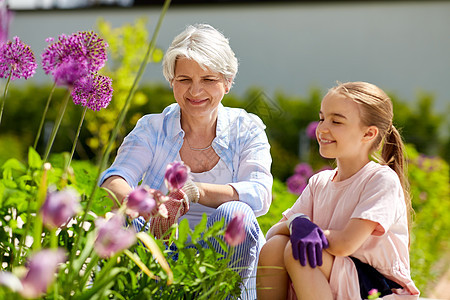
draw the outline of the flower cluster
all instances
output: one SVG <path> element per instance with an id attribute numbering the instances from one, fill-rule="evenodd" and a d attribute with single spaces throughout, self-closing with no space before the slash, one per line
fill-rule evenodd
<path id="1" fill-rule="evenodd" d="M 63 34 L 58 37 L 58 41 L 49 45 L 42 55 L 42 66 L 45 73 L 54 75 L 56 82 L 62 84 L 70 84 L 74 82 L 64 82 L 67 75 L 61 76 L 62 72 L 57 71 L 61 67 L 68 71 L 71 71 L 72 75 L 70 79 L 76 78 L 77 74 L 80 78 L 86 75 L 99 70 L 103 67 L 107 59 L 106 49 L 108 45 L 95 33 L 91 31 L 89 32 L 80 32 L 74 33 L 68 36 Z M 53 42 L 53 38 L 48 38 L 47 42 Z M 75 66 L 78 62 L 81 66 Z"/>
<path id="2" fill-rule="evenodd" d="M 2 0 L 0 0 L 0 45 L 1 45 L 6 42 L 8 38 L 9 28 L 10 23 L 12 19 L 13 14 L 12 12 L 8 10 L 6 1 Z"/>
<path id="3" fill-rule="evenodd" d="M 74 87 L 72 91 L 72 95 L 73 101 L 76 105 L 81 104 L 82 106 L 86 106 L 92 110 L 97 111 L 108 106 L 112 98 L 113 89 L 112 88 L 112 81 L 109 77 L 101 75 L 97 73 L 93 73 L 89 75 L 81 78 Z"/>
<path id="4" fill-rule="evenodd" d="M 306 187 L 309 179 L 314 173 L 312 168 L 309 164 L 305 163 L 299 163 L 295 168 L 294 174 L 287 179 L 287 186 L 289 191 L 294 194 L 300 195 Z"/>
<path id="5" fill-rule="evenodd" d="M 319 123 L 318 121 L 314 121 L 309 123 L 306 129 L 306 134 L 310 139 L 315 140 L 316 138 L 316 130 Z"/>
<path id="6" fill-rule="evenodd" d="M 0 46 L 0 78 L 6 78 L 10 77 L 12 81 L 13 80 L 21 78 L 27 79 L 34 75 L 37 65 L 34 55 L 29 46 L 23 43 L 17 35 L 13 40 L 6 43 Z"/>

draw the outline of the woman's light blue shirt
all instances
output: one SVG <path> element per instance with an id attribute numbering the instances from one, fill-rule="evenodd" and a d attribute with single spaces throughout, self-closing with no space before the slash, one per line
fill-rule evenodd
<path id="1" fill-rule="evenodd" d="M 216 136 L 212 143 L 212 147 L 232 173 L 232 185 L 239 195 L 239 200 L 246 203 L 254 210 L 256 217 L 265 214 L 268 210 L 271 203 L 271 193 L 273 178 L 270 172 L 271 163 L 270 146 L 265 131 L 265 126 L 259 117 L 242 109 L 225 107 L 219 103 Z M 102 173 L 100 184 L 110 176 L 117 175 L 125 179 L 130 186 L 134 188 L 142 184 L 158 190 L 162 184 L 167 165 L 175 160 L 183 144 L 184 132 L 181 127 L 181 114 L 179 105 L 175 103 L 165 108 L 162 113 L 145 115 L 138 121 L 136 126 L 125 138 L 111 167 Z"/>

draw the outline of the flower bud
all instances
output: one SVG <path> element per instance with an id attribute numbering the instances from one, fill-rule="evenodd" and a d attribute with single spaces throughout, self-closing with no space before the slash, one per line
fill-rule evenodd
<path id="1" fill-rule="evenodd" d="M 136 240 L 135 233 L 132 229 L 124 228 L 125 220 L 124 216 L 120 214 L 117 214 L 108 220 L 101 218 L 97 219 L 95 223 L 98 231 L 97 233 L 97 237 L 94 244 L 94 249 L 99 256 L 103 258 L 107 258 L 112 256 L 116 253 L 123 250 L 128 248 L 135 243 Z"/>
<path id="2" fill-rule="evenodd" d="M 231 246 L 236 246 L 242 243 L 245 239 L 246 235 L 244 227 L 244 221 L 245 215 L 241 212 L 237 212 L 229 223 L 224 236 L 225 241 Z"/>
<path id="3" fill-rule="evenodd" d="M 82 209 L 79 203 L 80 197 L 74 189 L 70 188 L 67 188 L 61 191 L 52 191 L 48 193 L 45 201 L 41 208 L 41 213 L 43 222 L 48 229 L 58 228 L 65 224 L 76 214 Z"/>
<path id="4" fill-rule="evenodd" d="M 181 189 L 184 185 L 188 178 L 189 173 L 191 169 L 182 162 L 173 162 L 175 163 L 170 163 L 167 167 L 165 175 L 165 182 L 170 192 L 171 191 Z"/>
<path id="5" fill-rule="evenodd" d="M 156 202 L 152 194 L 148 190 L 143 187 L 139 187 L 134 190 L 128 195 L 126 204 L 127 208 L 127 214 L 134 218 L 138 216 L 143 216 L 147 221 L 156 205 Z"/>
<path id="6" fill-rule="evenodd" d="M 55 274 L 58 264 L 59 264 L 65 261 L 65 255 L 63 250 L 59 249 L 55 250 L 45 249 L 32 255 L 28 264 L 28 272 L 24 278 L 21 281 L 23 288 L 20 292 L 24 298 L 36 298 L 47 291 L 48 286 L 52 283 L 55 278 Z"/>

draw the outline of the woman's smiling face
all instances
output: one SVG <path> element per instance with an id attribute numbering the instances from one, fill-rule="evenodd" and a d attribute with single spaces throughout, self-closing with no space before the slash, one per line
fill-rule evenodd
<path id="1" fill-rule="evenodd" d="M 196 61 L 186 58 L 180 58 L 176 60 L 175 71 L 175 75 L 172 83 L 173 91 L 175 99 L 180 106 L 182 112 L 187 114 L 192 117 L 196 117 L 209 116 L 215 112 L 224 95 L 228 92 L 230 85 L 221 73 L 215 72 L 207 68 L 203 69 Z"/>

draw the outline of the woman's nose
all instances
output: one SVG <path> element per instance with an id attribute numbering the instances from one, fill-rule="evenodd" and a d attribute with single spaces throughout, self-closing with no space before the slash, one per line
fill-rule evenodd
<path id="1" fill-rule="evenodd" d="M 198 95 L 202 92 L 203 88 L 200 82 L 192 82 L 190 86 L 190 87 L 189 91 L 192 96 Z"/>

